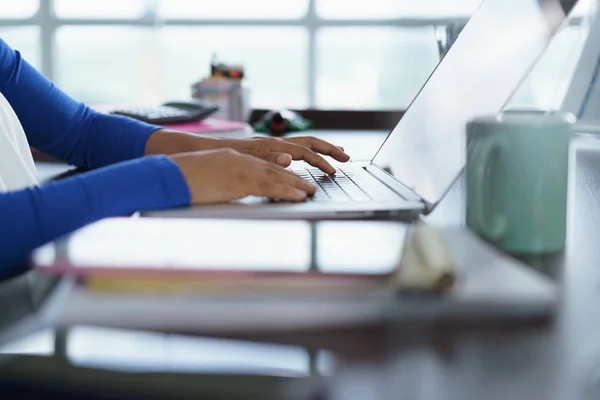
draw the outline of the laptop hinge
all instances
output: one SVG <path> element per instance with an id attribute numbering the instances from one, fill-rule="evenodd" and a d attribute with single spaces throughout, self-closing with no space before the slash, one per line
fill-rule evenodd
<path id="1" fill-rule="evenodd" d="M 413 190 L 400 182 L 391 176 L 376 165 L 372 163 L 364 167 L 366 171 L 388 187 L 392 190 L 397 193 L 405 199 L 410 201 L 421 202 L 425 204 L 428 209 L 431 206 L 423 199 Z"/>

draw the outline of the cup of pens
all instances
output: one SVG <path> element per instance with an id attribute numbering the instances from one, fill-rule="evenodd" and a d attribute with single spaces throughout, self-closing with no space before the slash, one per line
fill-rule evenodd
<path id="1" fill-rule="evenodd" d="M 210 65 L 210 75 L 192 85 L 192 97 L 211 101 L 219 106 L 219 110 L 212 116 L 215 118 L 236 121 L 248 121 L 250 117 L 250 90 L 243 66 L 238 64 L 229 64 L 217 61 L 214 55 Z"/>

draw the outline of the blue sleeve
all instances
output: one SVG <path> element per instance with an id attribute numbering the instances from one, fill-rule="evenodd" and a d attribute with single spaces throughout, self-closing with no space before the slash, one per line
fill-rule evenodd
<path id="1" fill-rule="evenodd" d="M 143 156 L 147 139 L 159 127 L 134 120 L 126 117 L 104 114 L 93 111 L 82 103 L 75 101 L 60 90 L 23 59 L 18 51 L 12 49 L 0 38 L 0 90 L 13 108 L 23 126 L 31 146 L 45 153 L 79 167 L 93 168 Z"/>
<path id="2" fill-rule="evenodd" d="M 22 269 L 30 252 L 35 248 L 85 225 L 106 217 L 127 215 L 137 211 L 186 205 L 190 203 L 190 194 L 179 168 L 171 159 L 163 155 L 146 157 L 117 164 L 33 188 L 0 194 L 0 277 L 22 272 L 13 269 Z"/>

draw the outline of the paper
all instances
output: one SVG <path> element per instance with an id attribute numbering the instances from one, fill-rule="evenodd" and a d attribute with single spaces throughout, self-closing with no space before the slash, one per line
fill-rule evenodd
<path id="1" fill-rule="evenodd" d="M 225 135 L 228 137 L 248 137 L 252 135 L 253 130 L 247 123 L 213 118 L 207 118 L 201 121 L 172 124 L 164 124 L 165 127 L 173 130 L 210 135 Z"/>
<path id="2" fill-rule="evenodd" d="M 411 232 L 404 250 L 396 278 L 395 284 L 402 288 L 445 292 L 451 290 L 454 284 L 457 266 L 456 261 L 441 232 L 419 220 Z"/>

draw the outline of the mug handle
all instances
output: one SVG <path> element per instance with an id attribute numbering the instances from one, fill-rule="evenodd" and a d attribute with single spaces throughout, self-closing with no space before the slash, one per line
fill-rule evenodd
<path id="1" fill-rule="evenodd" d="M 484 199 L 484 193 L 491 193 L 491 179 L 490 172 L 493 166 L 493 154 L 501 152 L 505 147 L 498 136 L 492 136 L 483 141 L 476 141 L 471 151 L 471 160 L 476 167 L 474 168 L 472 178 L 476 187 L 481 189 L 473 192 L 473 197 L 476 211 L 474 215 L 475 222 L 480 231 L 486 235 L 490 240 L 497 240 L 504 236 L 507 227 L 505 217 L 497 213 L 491 215 L 492 210 L 487 209 Z"/>

